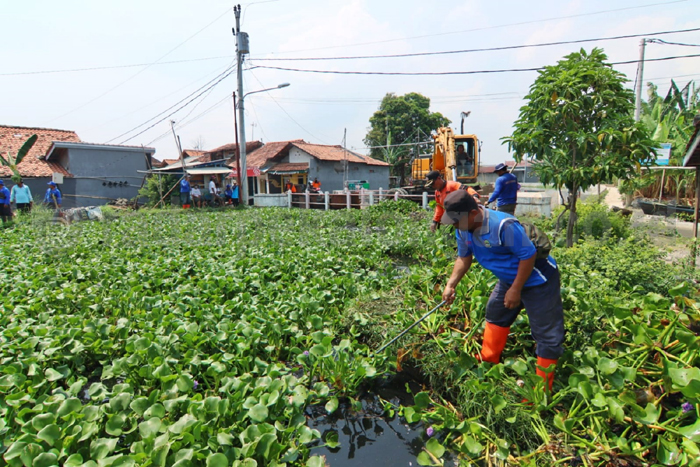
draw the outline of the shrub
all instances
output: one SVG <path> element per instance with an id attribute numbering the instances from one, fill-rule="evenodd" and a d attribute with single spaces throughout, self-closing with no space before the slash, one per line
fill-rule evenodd
<path id="1" fill-rule="evenodd" d="M 611 211 L 606 205 L 601 203 L 601 199 L 597 197 L 593 198 L 577 205 L 577 221 L 574 230 L 575 239 L 586 238 L 601 239 L 611 237 L 624 238 L 630 234 L 630 219 L 619 213 Z M 565 207 L 561 206 L 553 212 L 551 219 L 544 223 L 547 230 L 554 230 L 556 227 L 556 220 L 563 211 Z M 565 231 L 568 225 L 568 216 L 563 216 L 560 221 L 560 230 Z"/>

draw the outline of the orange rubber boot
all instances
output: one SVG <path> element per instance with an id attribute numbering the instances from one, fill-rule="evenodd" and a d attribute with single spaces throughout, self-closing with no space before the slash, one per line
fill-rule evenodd
<path id="1" fill-rule="evenodd" d="M 546 386 L 551 393 L 555 372 L 555 368 L 549 368 L 556 365 L 558 359 L 549 359 L 537 356 L 537 363 L 536 374 L 541 377 L 547 382 Z M 541 369 L 546 369 L 550 371 L 546 372 Z"/>
<path id="2" fill-rule="evenodd" d="M 480 355 L 482 361 L 484 361 L 496 364 L 500 362 L 501 354 L 506 344 L 507 338 L 509 333 L 510 327 L 501 327 L 487 322 L 485 328 L 481 354 Z"/>

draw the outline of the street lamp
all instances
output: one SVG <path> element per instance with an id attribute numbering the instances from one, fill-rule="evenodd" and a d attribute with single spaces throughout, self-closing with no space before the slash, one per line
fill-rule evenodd
<path id="1" fill-rule="evenodd" d="M 253 91 L 243 94 L 238 102 L 239 119 L 241 123 L 239 128 L 240 136 L 239 150 L 240 158 L 240 171 L 241 185 L 240 189 L 242 202 L 247 205 L 249 200 L 247 174 L 246 153 L 245 120 L 244 122 L 244 101 L 245 97 L 251 94 L 265 92 L 290 86 L 290 83 L 282 83 L 275 87 Z M 240 89 L 243 86 L 239 86 Z"/>

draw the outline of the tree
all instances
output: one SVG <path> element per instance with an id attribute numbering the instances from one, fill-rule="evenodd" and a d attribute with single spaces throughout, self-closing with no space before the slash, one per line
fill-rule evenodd
<path id="1" fill-rule="evenodd" d="M 616 178 L 624 180 L 634 176 L 642 164 L 651 164 L 654 156 L 654 144 L 644 126 L 633 119 L 634 97 L 633 92 L 623 86 L 627 78 L 606 63 L 607 57 L 601 49 L 595 48 L 589 53 L 582 49 L 565 57 L 553 66 L 545 67 L 531 86 L 526 105 L 522 107 L 512 135 L 503 139 L 519 162 L 527 155 L 533 159 L 535 171 L 545 185 L 551 185 L 560 190 L 565 187 L 569 193 L 564 212 L 569 211 L 566 244 L 572 247 L 574 228 L 576 221 L 576 204 L 579 190 L 584 190 L 596 184 L 612 182 Z"/>
<path id="2" fill-rule="evenodd" d="M 412 143 L 422 140 L 435 129 L 451 124 L 450 120 L 438 112 L 429 111 L 430 99 L 418 93 L 409 93 L 399 97 L 393 93 L 387 93 L 383 99 L 378 110 L 370 117 L 370 127 L 364 141 L 367 146 L 386 146 L 390 134 L 394 144 Z M 379 159 L 384 160 L 383 148 L 371 148 L 370 156 Z"/>
<path id="3" fill-rule="evenodd" d="M 684 88 L 680 89 L 672 79 L 665 98 L 658 95 L 658 87 L 652 83 L 647 84 L 648 101 L 641 104 L 641 121 L 650 133 L 655 143 L 671 143 L 671 155 L 670 166 L 676 166 L 681 165 L 688 144 L 695 129 L 693 122 L 694 117 L 700 110 L 700 90 L 692 80 Z M 629 181 L 623 186 L 621 191 L 632 194 L 639 190 L 643 196 L 655 197 L 661 193 L 661 187 L 662 175 L 661 171 L 649 171 L 638 179 Z M 687 195 L 688 188 L 693 188 L 694 172 L 668 169 L 664 178 L 664 189 L 675 194 L 675 200 L 678 205 L 681 189 L 685 189 Z"/>
<path id="4" fill-rule="evenodd" d="M 196 139 L 192 140 L 190 144 L 191 148 L 195 150 L 205 150 L 206 143 L 205 138 L 201 135 L 199 135 Z"/>
<path id="5" fill-rule="evenodd" d="M 25 157 L 27 155 L 38 139 L 38 135 L 31 135 L 23 144 L 13 159 L 12 155 L 8 153 L 8 157 L 6 160 L 4 156 L 0 155 L 0 163 L 10 169 L 13 174 L 11 177 L 14 182 L 18 183 L 21 178 L 18 168 L 18 166 Z"/>

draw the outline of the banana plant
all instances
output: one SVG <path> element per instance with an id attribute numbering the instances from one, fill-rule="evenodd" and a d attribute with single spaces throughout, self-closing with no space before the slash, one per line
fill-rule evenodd
<path id="1" fill-rule="evenodd" d="M 21 177 L 17 167 L 35 144 L 38 138 L 38 137 L 35 133 L 25 141 L 15 156 L 13 162 L 11 154 L 8 153 L 7 160 L 4 156 L 0 155 L 0 163 L 4 166 L 8 167 L 13 173 L 12 177 L 13 181 L 18 182 Z"/>

